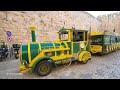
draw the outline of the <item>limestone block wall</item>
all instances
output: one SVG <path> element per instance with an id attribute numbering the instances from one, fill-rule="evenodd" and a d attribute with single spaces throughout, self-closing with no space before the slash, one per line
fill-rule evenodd
<path id="1" fill-rule="evenodd" d="M 102 15 L 103 16 L 98 16 L 98 19 L 101 20 L 101 29 L 100 27 L 101 31 L 104 31 L 114 31 L 112 30 L 116 29 L 114 30 L 120 34 L 120 13 L 110 13 L 112 14 Z"/>
<path id="2" fill-rule="evenodd" d="M 101 21 L 94 17 L 88 13 L 84 11 L 0 11 L 0 40 L 5 40 L 3 41 L 7 42 L 7 38 L 6 31 L 11 31 L 12 33 L 12 41 L 10 42 L 11 44 L 15 43 L 19 43 L 22 42 L 22 44 L 28 44 L 26 43 L 31 42 L 31 31 L 29 30 L 29 26 L 31 25 L 35 25 L 37 27 L 36 34 L 36 38 L 37 42 L 43 42 L 43 36 L 45 36 L 47 37 L 47 41 L 50 42 L 54 41 L 58 36 L 57 33 L 60 29 L 60 28 L 64 27 L 66 28 L 70 28 L 74 27 L 78 29 L 84 29 L 89 30 L 91 25 L 92 32 L 93 31 L 99 31 L 101 26 Z"/>

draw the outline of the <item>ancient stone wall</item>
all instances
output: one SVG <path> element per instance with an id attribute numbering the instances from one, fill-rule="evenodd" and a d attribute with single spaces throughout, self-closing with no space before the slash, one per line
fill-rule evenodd
<path id="1" fill-rule="evenodd" d="M 101 26 L 100 30 L 103 31 L 114 31 L 112 30 L 116 29 L 114 30 L 120 34 L 120 13 L 113 13 L 109 14 L 100 16 L 98 16 L 98 19 L 101 20 Z"/>
<path id="2" fill-rule="evenodd" d="M 97 19 L 88 13 L 83 11 L 0 11 L 0 40 L 5 40 L 3 41 L 7 42 L 7 38 L 6 31 L 11 31 L 12 33 L 12 39 L 11 44 L 15 43 L 19 43 L 22 42 L 22 44 L 28 44 L 26 43 L 31 42 L 31 31 L 29 30 L 29 26 L 34 25 L 37 27 L 36 34 L 36 40 L 39 42 L 43 42 L 43 36 L 46 36 L 48 42 L 53 41 L 58 37 L 57 33 L 60 29 L 60 28 L 64 27 L 66 28 L 70 28 L 74 27 L 78 29 L 84 29 L 89 30 L 91 25 L 92 32 L 93 31 L 99 31 L 99 29 L 101 26 L 101 21 Z"/>

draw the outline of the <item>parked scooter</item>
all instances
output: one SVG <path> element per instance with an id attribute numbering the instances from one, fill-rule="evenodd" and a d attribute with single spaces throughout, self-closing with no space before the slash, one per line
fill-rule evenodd
<path id="1" fill-rule="evenodd" d="M 5 48 L 0 47 L 0 62 L 4 59 L 8 57 L 8 48 L 7 47 Z"/>
<path id="2" fill-rule="evenodd" d="M 16 59 L 18 59 L 20 46 L 22 45 L 18 44 L 13 44 L 12 46 L 14 53 Z"/>
<path id="3" fill-rule="evenodd" d="M 1 43 L 0 41 L 0 62 L 4 59 L 8 57 L 8 48 L 6 43 L 2 41 Z"/>

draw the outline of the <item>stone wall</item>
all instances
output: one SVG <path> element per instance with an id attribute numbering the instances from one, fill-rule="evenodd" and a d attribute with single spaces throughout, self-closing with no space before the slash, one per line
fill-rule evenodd
<path id="1" fill-rule="evenodd" d="M 114 30 L 120 34 L 120 13 L 113 13 L 109 14 L 100 16 L 98 16 L 98 19 L 101 20 L 101 26 L 100 30 L 103 31 L 114 31 L 112 30 L 116 29 Z"/>
<path id="2" fill-rule="evenodd" d="M 97 19 L 88 13 L 83 11 L 0 11 L 0 40 L 5 40 L 3 41 L 7 42 L 7 38 L 6 31 L 11 31 L 12 33 L 12 39 L 11 44 L 15 43 L 19 43 L 22 42 L 24 44 L 28 44 L 26 43 L 31 42 L 31 31 L 29 30 L 29 26 L 34 25 L 37 27 L 36 34 L 36 40 L 39 42 L 43 42 L 43 36 L 46 36 L 48 42 L 53 41 L 58 37 L 57 33 L 63 26 L 67 28 L 71 28 L 74 27 L 78 29 L 84 29 L 89 30 L 91 25 L 92 32 L 93 31 L 99 31 L 99 29 L 101 26 L 101 21 Z"/>

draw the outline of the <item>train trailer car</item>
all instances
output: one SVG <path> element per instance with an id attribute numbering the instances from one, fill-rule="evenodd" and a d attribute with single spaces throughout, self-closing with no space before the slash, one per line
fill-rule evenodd
<path id="1" fill-rule="evenodd" d="M 20 49 L 19 56 L 19 57 L 21 64 L 19 68 L 20 71 L 24 73 L 29 71 L 31 70 L 35 72 L 40 76 L 45 76 L 49 74 L 51 72 L 52 68 L 52 67 L 56 67 L 58 64 L 62 64 L 66 66 L 68 66 L 70 65 L 72 61 L 79 61 L 83 63 L 83 64 L 87 63 L 87 61 L 91 59 L 91 55 L 89 51 L 90 51 L 90 46 L 88 40 L 88 31 L 86 30 L 78 30 L 74 28 L 70 29 L 67 29 L 63 28 L 58 32 L 59 36 L 60 37 L 53 42 L 44 42 L 42 43 L 36 42 L 35 31 L 35 27 L 30 27 L 32 36 L 32 42 L 27 44 L 28 45 L 22 45 Z"/>
<path id="2" fill-rule="evenodd" d="M 118 49 L 120 49 L 120 37 L 117 33 L 113 32 L 91 32 L 90 38 L 91 48 L 91 52 L 92 54 L 96 53 L 100 53 L 101 55 L 114 51 Z"/>

